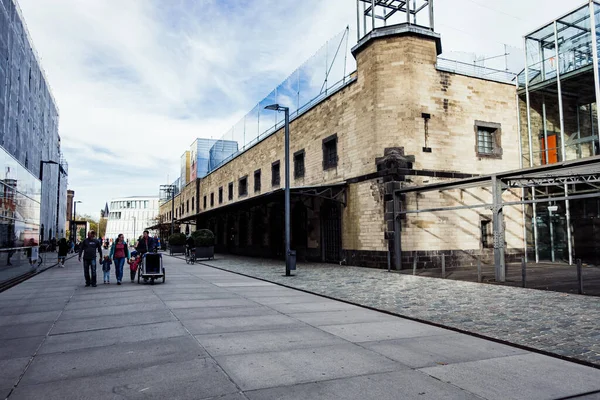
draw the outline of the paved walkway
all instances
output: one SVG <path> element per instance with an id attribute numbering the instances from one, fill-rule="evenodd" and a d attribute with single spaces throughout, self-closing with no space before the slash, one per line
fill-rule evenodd
<path id="1" fill-rule="evenodd" d="M 341 267 L 331 264 L 299 264 L 295 277 L 283 277 L 285 265 L 279 261 L 223 255 L 218 255 L 216 260 L 203 263 L 335 298 L 458 329 L 568 357 L 600 365 L 600 298 L 536 290 L 405 275 L 375 269 L 345 266 Z"/>
<path id="2" fill-rule="evenodd" d="M 582 399 L 598 399 L 600 391 L 600 370 L 537 354 L 355 306 L 200 265 L 189 266 L 179 259 L 164 257 L 168 274 L 166 284 L 140 285 L 127 282 L 123 286 L 99 284 L 97 288 L 84 288 L 81 266 L 74 260 L 68 261 L 66 269 L 54 268 L 0 294 L 0 396 L 15 399 L 210 399 L 230 400 L 253 399 L 482 399 L 555 399 L 586 394 Z"/>

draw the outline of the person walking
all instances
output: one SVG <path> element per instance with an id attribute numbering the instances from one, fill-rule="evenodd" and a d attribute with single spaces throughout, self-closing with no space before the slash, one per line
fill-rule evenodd
<path id="1" fill-rule="evenodd" d="M 149 232 L 150 231 L 146 230 L 143 232 L 143 236 L 139 239 L 137 244 L 136 249 L 140 255 L 142 255 L 148 252 L 152 252 L 154 249 L 154 243 L 153 238 L 149 236 Z"/>
<path id="2" fill-rule="evenodd" d="M 115 267 L 115 272 L 117 283 L 117 285 L 121 285 L 123 274 L 123 269 L 125 261 L 130 258 L 129 247 L 124 240 L 124 234 L 119 234 L 117 238 L 113 243 L 110 250 L 109 257 L 114 261 Z"/>
<path id="3" fill-rule="evenodd" d="M 95 237 L 95 231 L 91 230 L 88 234 L 88 237 L 79 245 L 79 261 L 81 262 L 83 253 L 83 259 L 84 275 L 86 283 L 85 286 L 87 287 L 91 286 L 96 288 L 96 252 L 98 252 L 101 260 L 102 256 L 102 245 Z"/>
<path id="4" fill-rule="evenodd" d="M 58 244 L 58 265 L 60 268 L 64 268 L 64 263 L 69 250 L 69 246 L 65 238 L 61 238 Z"/>

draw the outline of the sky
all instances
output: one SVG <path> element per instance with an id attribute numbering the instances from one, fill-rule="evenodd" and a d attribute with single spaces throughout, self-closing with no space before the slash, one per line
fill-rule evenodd
<path id="1" fill-rule="evenodd" d="M 180 157 L 197 137 L 219 138 L 326 42 L 350 26 L 350 47 L 356 43 L 356 1 L 350 0 L 17 0 L 59 108 L 59 128 L 64 156 L 69 164 L 69 188 L 75 191 L 78 213 L 98 217 L 100 209 L 114 197 L 158 195 L 159 185 L 173 182 L 180 173 Z M 503 54 L 505 44 L 513 48 L 522 48 L 523 36 L 582 4 L 582 0 L 435 0 L 435 30 L 441 34 L 444 53 L 450 55 L 465 53 L 490 57 Z"/>

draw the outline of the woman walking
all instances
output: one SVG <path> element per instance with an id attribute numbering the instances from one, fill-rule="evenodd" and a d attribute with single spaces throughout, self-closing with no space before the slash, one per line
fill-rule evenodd
<path id="1" fill-rule="evenodd" d="M 122 278 L 123 274 L 123 267 L 126 259 L 130 257 L 128 244 L 124 240 L 123 234 L 119 234 L 117 238 L 113 243 L 111 248 L 109 257 L 114 261 L 115 267 L 115 272 L 117 281 L 117 285 L 121 285 Z"/>
<path id="2" fill-rule="evenodd" d="M 61 238 L 58 245 L 58 259 L 59 267 L 64 268 L 64 264 L 67 254 L 69 250 L 69 246 L 65 238 Z"/>

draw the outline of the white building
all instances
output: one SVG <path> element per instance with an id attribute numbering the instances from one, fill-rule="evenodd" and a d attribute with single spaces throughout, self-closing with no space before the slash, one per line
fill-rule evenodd
<path id="1" fill-rule="evenodd" d="M 109 212 L 105 237 L 111 239 L 116 239 L 117 236 L 122 233 L 126 239 L 130 242 L 136 239 L 143 234 L 144 229 L 148 227 L 156 224 L 155 219 L 157 217 L 159 209 L 159 198 L 146 196 L 135 196 L 131 197 L 112 199 L 109 204 Z M 149 234 L 154 235 L 153 230 Z"/>

